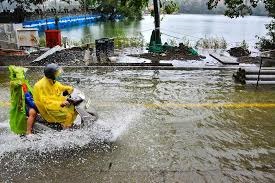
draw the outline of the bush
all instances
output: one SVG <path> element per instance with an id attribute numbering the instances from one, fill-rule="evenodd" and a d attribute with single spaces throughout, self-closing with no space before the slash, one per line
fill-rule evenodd
<path id="1" fill-rule="evenodd" d="M 267 37 L 258 37 L 257 35 L 257 37 L 259 40 L 258 44 L 257 42 L 256 44 L 256 48 L 257 48 L 261 51 L 271 50 L 275 50 L 275 21 L 272 21 L 270 24 L 266 25 L 266 27 L 269 32 L 267 33 Z"/>
<path id="2" fill-rule="evenodd" d="M 213 49 L 225 49 L 227 48 L 227 44 L 226 40 L 222 37 L 223 38 L 202 38 L 196 42 L 195 48 Z"/>
<path id="3" fill-rule="evenodd" d="M 132 37 L 118 36 L 120 37 L 115 37 L 114 40 L 115 47 L 119 49 L 121 48 L 134 47 L 142 47 L 144 46 L 144 42 L 142 37 Z"/>
<path id="4" fill-rule="evenodd" d="M 41 37 L 39 40 L 39 47 L 46 47 L 46 41 L 45 37 Z"/>
<path id="5" fill-rule="evenodd" d="M 244 50 L 248 50 L 249 46 L 245 40 L 244 40 L 240 43 L 239 47 L 243 48 Z"/>

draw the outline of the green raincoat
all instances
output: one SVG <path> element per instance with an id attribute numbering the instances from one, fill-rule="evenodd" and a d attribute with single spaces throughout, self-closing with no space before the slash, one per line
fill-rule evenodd
<path id="1" fill-rule="evenodd" d="M 10 112 L 10 125 L 11 131 L 17 134 L 25 134 L 26 132 L 27 127 L 26 108 L 25 97 L 24 93 L 22 89 L 22 84 L 26 84 L 28 88 L 29 91 L 32 92 L 32 90 L 29 84 L 28 80 L 25 79 L 25 73 L 27 69 L 22 67 L 14 66 L 9 66 L 10 76 L 10 95 L 11 93 L 10 100 L 11 105 Z"/>

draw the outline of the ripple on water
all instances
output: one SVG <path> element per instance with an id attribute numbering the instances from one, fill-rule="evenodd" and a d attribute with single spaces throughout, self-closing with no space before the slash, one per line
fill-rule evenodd
<path id="1" fill-rule="evenodd" d="M 111 140 L 106 141 L 109 137 L 97 128 L 88 128 L 80 130 L 41 134 L 29 139 L 16 136 L 11 134 L 8 129 L 8 108 L 0 108 L 0 147 L 1 163 L 0 172 L 6 180 L 19 180 L 23 177 L 28 177 L 28 180 L 40 180 L 39 176 L 51 182 L 51 175 L 55 175 L 57 181 L 65 180 L 64 176 L 71 180 L 86 181 L 97 180 L 102 183 L 110 178 L 114 181 L 131 180 L 129 178 L 142 177 L 146 180 L 158 180 L 162 178 L 173 181 L 178 180 L 197 180 L 197 182 L 247 182 L 251 180 L 258 182 L 271 182 L 275 180 L 274 175 L 275 148 L 274 133 L 275 127 L 274 123 L 275 115 L 273 108 L 229 107 L 223 107 L 222 104 L 233 103 L 275 103 L 275 90 L 257 90 L 236 86 L 232 80 L 231 72 L 227 71 L 108 71 L 80 70 L 72 69 L 65 74 L 64 81 L 82 89 L 91 100 L 100 117 L 98 124 L 107 128 L 111 128 L 113 136 Z M 39 77 L 38 71 L 29 71 L 32 79 L 36 81 Z M 8 88 L 0 88 L 0 93 L 8 97 Z"/>

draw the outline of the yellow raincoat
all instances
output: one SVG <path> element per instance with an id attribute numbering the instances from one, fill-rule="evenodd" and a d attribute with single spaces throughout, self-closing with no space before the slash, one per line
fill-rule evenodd
<path id="1" fill-rule="evenodd" d="M 48 122 L 54 122 L 63 124 L 65 126 L 71 126 L 76 117 L 76 112 L 73 105 L 63 107 L 59 106 L 67 99 L 63 96 L 63 92 L 67 90 L 70 93 L 72 93 L 74 87 L 63 85 L 58 81 L 54 81 L 45 77 L 44 77 L 40 80 L 34 85 L 33 94 L 34 101 L 42 117 Z"/>

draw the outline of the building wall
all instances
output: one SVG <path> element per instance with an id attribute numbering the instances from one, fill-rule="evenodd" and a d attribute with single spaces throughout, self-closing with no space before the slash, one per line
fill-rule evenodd
<path id="1" fill-rule="evenodd" d="M 11 49 L 16 49 L 18 48 L 17 43 L 16 29 L 22 28 L 22 24 L 0 24 L 0 48 Z"/>

